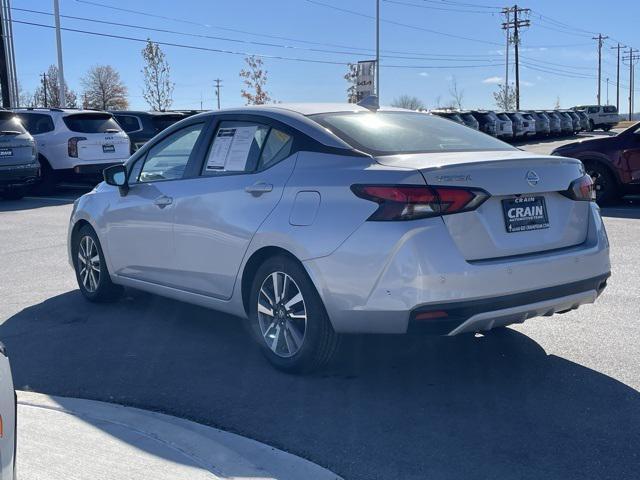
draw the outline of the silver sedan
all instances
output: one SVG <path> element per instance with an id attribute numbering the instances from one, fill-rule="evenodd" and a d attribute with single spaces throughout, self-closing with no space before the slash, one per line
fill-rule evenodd
<path id="1" fill-rule="evenodd" d="M 353 104 L 256 106 L 196 115 L 171 126 L 135 153 L 125 164 L 105 169 L 105 181 L 75 203 L 69 228 L 69 254 L 82 294 L 91 301 L 114 300 L 125 285 L 236 315 L 247 320 L 267 359 L 285 371 L 311 371 L 327 363 L 334 353 L 341 333 L 392 333 L 423 332 L 444 335 L 483 331 L 532 318 L 564 312 L 594 301 L 605 287 L 610 270 L 608 241 L 593 194 L 593 185 L 578 160 L 528 154 L 482 133 L 435 116 L 396 109 L 371 110 Z"/>

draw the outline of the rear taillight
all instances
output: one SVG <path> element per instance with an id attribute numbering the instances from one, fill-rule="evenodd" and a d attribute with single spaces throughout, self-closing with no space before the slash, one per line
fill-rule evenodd
<path id="1" fill-rule="evenodd" d="M 596 197 L 594 184 L 592 178 L 586 174 L 572 182 L 567 190 L 559 193 L 573 200 L 580 201 L 595 201 Z"/>
<path id="2" fill-rule="evenodd" d="M 358 197 L 378 203 L 379 207 L 368 219 L 376 221 L 412 220 L 462 212 L 475 209 L 490 196 L 483 190 L 458 187 L 437 187 L 414 185 L 354 185 L 350 188 Z"/>
<path id="3" fill-rule="evenodd" d="M 68 156 L 70 157 L 77 158 L 78 156 L 78 142 L 81 141 L 87 140 L 87 138 L 85 137 L 73 137 L 68 140 Z"/>

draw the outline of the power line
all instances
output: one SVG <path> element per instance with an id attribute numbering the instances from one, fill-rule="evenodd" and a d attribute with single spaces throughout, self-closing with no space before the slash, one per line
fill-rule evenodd
<path id="1" fill-rule="evenodd" d="M 146 39 L 121 35 L 103 33 L 71 28 L 65 26 L 60 30 L 90 35 L 145 43 L 149 40 L 159 45 L 218 53 L 246 56 L 254 56 L 263 58 L 311 63 L 336 65 L 347 66 L 347 62 L 313 59 L 275 55 L 269 55 L 212 48 L 194 45 L 190 45 L 173 42 L 158 41 L 150 39 Z M 421 69 L 453 69 L 464 68 L 493 67 L 499 64 L 494 63 L 486 63 L 488 64 L 460 65 L 385 65 L 385 67 L 396 68 Z M 15 23 L 52 29 L 55 28 L 54 26 L 18 20 L 13 20 Z"/>
<path id="2" fill-rule="evenodd" d="M 394 4 L 418 8 L 426 9 L 430 10 L 447 11 L 463 13 L 484 14 L 488 14 L 493 15 L 500 12 L 497 11 L 479 10 L 473 10 L 461 8 L 453 8 L 437 6 L 420 4 L 411 3 L 403 1 L 397 0 L 383 0 L 384 2 Z M 436 2 L 440 5 L 447 5 L 440 2 Z"/>
<path id="3" fill-rule="evenodd" d="M 473 42 L 493 45 L 502 46 L 502 44 L 495 42 L 474 38 L 457 35 L 425 28 L 418 26 L 386 19 L 382 19 L 379 21 L 389 24 L 426 32 L 451 38 L 455 38 Z M 304 0 L 307 2 L 312 4 L 362 17 L 364 18 L 375 19 L 375 16 L 370 15 L 360 12 L 339 7 L 335 5 L 329 4 L 316 0 Z"/>

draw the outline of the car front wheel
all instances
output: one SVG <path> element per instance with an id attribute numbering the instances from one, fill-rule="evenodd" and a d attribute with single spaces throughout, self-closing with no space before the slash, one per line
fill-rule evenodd
<path id="1" fill-rule="evenodd" d="M 338 343 L 338 335 L 334 332 L 321 299 L 303 267 L 296 261 L 285 256 L 276 256 L 265 261 L 257 271 L 253 281 L 250 297 L 249 320 L 252 333 L 258 342 L 264 355 L 276 367 L 284 371 L 295 373 L 311 372 L 319 369 L 328 363 L 336 351 Z"/>
<path id="2" fill-rule="evenodd" d="M 81 227 L 74 239 L 72 247 L 72 252 L 76 276 L 80 291 L 87 300 L 94 302 L 102 302 L 114 300 L 122 293 L 122 287 L 114 284 L 111 280 L 104 258 L 104 254 L 97 236 L 94 230 L 88 225 Z"/>

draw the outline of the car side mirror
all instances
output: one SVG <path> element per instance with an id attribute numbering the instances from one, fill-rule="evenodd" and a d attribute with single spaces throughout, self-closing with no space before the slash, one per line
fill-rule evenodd
<path id="1" fill-rule="evenodd" d="M 121 195 L 125 196 L 129 189 L 127 177 L 127 171 L 125 165 L 114 165 L 104 169 L 103 174 L 104 180 L 108 185 L 115 186 L 119 187 Z"/>

